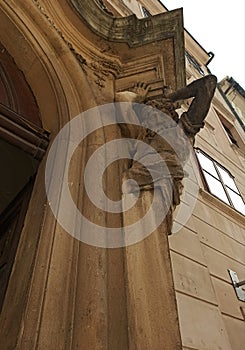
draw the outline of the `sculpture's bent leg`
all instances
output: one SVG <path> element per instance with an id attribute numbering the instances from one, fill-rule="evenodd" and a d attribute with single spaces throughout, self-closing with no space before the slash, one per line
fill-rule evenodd
<path id="1" fill-rule="evenodd" d="M 186 124 L 187 130 L 191 133 L 196 134 L 204 124 L 204 120 L 209 110 L 212 99 L 216 88 L 217 82 L 217 78 L 213 75 L 208 75 L 197 80 L 186 86 L 186 87 L 176 91 L 168 95 L 168 98 L 175 102 L 179 100 L 187 99 L 193 97 L 194 98 L 187 112 L 182 114 L 181 120 L 185 127 Z M 187 129 L 191 129 L 191 125 L 193 130 L 189 130 Z"/>

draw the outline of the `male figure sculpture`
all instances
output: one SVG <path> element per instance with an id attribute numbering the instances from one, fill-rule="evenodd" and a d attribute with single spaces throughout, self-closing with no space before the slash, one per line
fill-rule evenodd
<path id="1" fill-rule="evenodd" d="M 159 164 L 154 161 L 149 161 L 150 157 L 143 152 L 139 142 L 139 147 L 133 150 L 137 161 L 133 161 L 131 166 L 124 174 L 124 179 L 134 179 L 138 184 L 140 190 L 152 190 L 157 181 L 165 199 L 171 192 L 172 200 L 172 211 L 179 203 L 182 190 L 182 180 L 184 176 L 183 166 L 189 155 L 186 139 L 193 145 L 195 136 L 204 125 L 204 120 L 209 110 L 210 106 L 215 90 L 217 82 L 216 76 L 208 75 L 195 81 L 183 88 L 174 92 L 169 93 L 165 92 L 162 98 L 151 100 L 146 98 L 149 90 L 146 84 L 142 83 L 134 85 L 133 92 L 127 92 L 118 93 L 116 97 L 116 101 L 124 101 L 136 103 L 133 107 L 140 122 L 143 127 L 137 138 L 155 149 L 161 156 L 168 168 L 167 173 Z M 193 97 L 190 108 L 179 117 L 175 109 L 175 102 Z M 152 177 L 150 174 L 149 169 L 157 174 L 153 183 Z M 129 194 L 135 191 L 134 186 L 126 189 Z M 147 157 L 147 168 L 141 164 L 146 163 L 145 158 Z M 133 136 L 125 134 L 125 128 L 123 136 L 130 137 Z M 167 139 L 163 135 L 168 135 Z M 137 104 L 142 102 L 144 105 Z"/>

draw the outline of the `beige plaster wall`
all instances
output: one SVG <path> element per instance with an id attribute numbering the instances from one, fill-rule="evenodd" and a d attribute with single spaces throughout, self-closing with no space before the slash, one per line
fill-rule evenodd
<path id="1" fill-rule="evenodd" d="M 231 269 L 237 272 L 241 281 L 244 277 L 245 271 L 245 217 L 218 199 L 204 191 L 199 196 L 193 214 L 182 230 L 175 235 L 169 237 L 175 286 L 177 298 L 183 345 L 185 349 L 242 349 L 245 339 L 245 322 L 242 310 L 244 302 L 238 300 L 232 285 L 227 269 Z M 232 145 L 222 125 L 216 112 L 218 109 L 227 119 L 232 118 L 225 104 L 222 107 L 219 103 L 220 96 L 216 95 L 208 115 L 206 126 L 197 137 L 195 145 L 203 150 L 225 167 L 234 175 L 236 183 L 244 198 L 244 165 L 238 152 Z M 204 190 L 204 184 L 199 176 L 199 186 Z M 197 174 L 200 171 L 196 167 Z"/>

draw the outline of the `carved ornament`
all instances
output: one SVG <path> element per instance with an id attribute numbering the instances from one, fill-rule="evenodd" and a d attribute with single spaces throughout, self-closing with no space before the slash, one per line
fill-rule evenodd
<path id="1" fill-rule="evenodd" d="M 50 17 L 47 13 L 45 9 L 41 4 L 39 0 L 33 0 L 33 2 L 42 14 L 48 21 L 57 33 L 63 40 L 66 44 L 79 63 L 82 68 L 86 63 L 86 59 L 74 49 L 73 45 L 67 40 L 61 30 L 57 27 L 55 23 Z"/>

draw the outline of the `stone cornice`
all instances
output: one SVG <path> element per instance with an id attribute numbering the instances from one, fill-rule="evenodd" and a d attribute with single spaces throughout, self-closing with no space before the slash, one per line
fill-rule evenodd
<path id="1" fill-rule="evenodd" d="M 131 47 L 137 47 L 151 42 L 169 38 L 173 38 L 177 41 L 175 46 L 178 47 L 180 43 L 183 46 L 182 42 L 183 38 L 183 30 L 182 9 L 178 9 L 173 11 L 163 13 L 150 17 L 139 19 L 134 14 L 130 16 L 117 18 L 110 16 L 105 12 L 92 0 L 89 1 L 85 0 L 70 0 L 80 15 L 88 24 L 93 32 L 109 41 L 122 42 L 126 43 Z"/>

